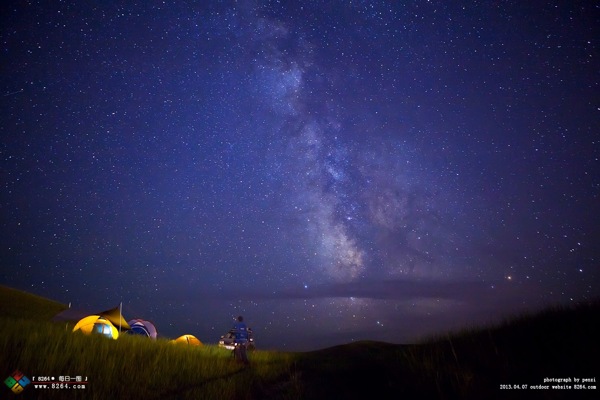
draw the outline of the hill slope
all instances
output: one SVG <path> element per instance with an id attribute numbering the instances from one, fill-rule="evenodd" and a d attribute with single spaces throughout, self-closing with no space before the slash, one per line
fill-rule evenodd
<path id="1" fill-rule="evenodd" d="M 1 285 L 0 286 L 0 316 L 15 318 L 20 318 L 32 320 L 47 321 L 51 319 L 54 315 L 67 308 L 67 306 L 58 302 L 39 296 Z"/>
<path id="2" fill-rule="evenodd" d="M 417 345 L 395 345 L 373 342 L 360 342 L 303 354 L 297 365 L 303 379 L 304 398 L 342 398 L 346 399 L 377 398 L 458 398 L 462 399 L 527 398 L 578 398 L 585 394 L 598 396 L 598 389 L 590 389 L 594 382 L 585 389 L 557 390 L 549 389 L 538 392 L 529 386 L 544 384 L 544 378 L 588 378 L 600 381 L 600 301 L 569 308 L 553 308 L 540 313 L 511 319 L 498 326 L 470 330 L 438 337 Z M 514 385 L 519 385 L 520 389 L 514 389 Z"/>

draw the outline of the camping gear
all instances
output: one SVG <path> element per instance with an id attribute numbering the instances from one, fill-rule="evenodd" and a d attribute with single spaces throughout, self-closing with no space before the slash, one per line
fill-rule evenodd
<path id="1" fill-rule="evenodd" d="M 192 346 L 203 346 L 202 342 L 195 337 L 195 336 L 188 334 L 180 336 L 176 339 L 169 341 L 172 343 L 186 344 Z"/>
<path id="2" fill-rule="evenodd" d="M 153 339 L 157 339 L 157 331 L 155 326 L 150 322 L 145 320 L 139 319 L 134 319 L 127 322 L 131 328 L 128 332 L 130 334 L 135 334 L 149 337 Z"/>
<path id="3" fill-rule="evenodd" d="M 100 334 L 108 338 L 117 339 L 119 335 L 117 328 L 107 319 L 101 316 L 97 315 L 92 315 L 85 317 L 78 322 L 73 329 L 73 332 L 80 331 L 87 335 L 94 334 Z"/>
<path id="4" fill-rule="evenodd" d="M 130 327 L 126 320 L 122 315 L 120 306 L 115 307 L 115 308 L 100 312 L 82 311 L 69 308 L 55 315 L 52 319 L 54 321 L 78 321 L 88 316 L 93 315 L 102 316 L 113 324 L 119 331 L 124 330 L 129 330 Z"/>
<path id="5" fill-rule="evenodd" d="M 119 331 L 123 330 L 127 330 L 131 329 L 125 318 L 122 315 L 121 310 L 122 304 L 112 309 L 107 310 L 99 313 L 98 314 L 111 322 L 115 327 L 119 329 Z"/>

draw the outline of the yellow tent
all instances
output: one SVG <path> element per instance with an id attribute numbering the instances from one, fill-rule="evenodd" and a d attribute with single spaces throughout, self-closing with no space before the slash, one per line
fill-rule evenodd
<path id="1" fill-rule="evenodd" d="M 203 346 L 202 342 L 194 336 L 193 335 L 185 334 L 187 335 L 183 335 L 176 339 L 169 341 L 172 343 L 177 343 L 186 344 L 192 346 Z"/>
<path id="2" fill-rule="evenodd" d="M 73 333 L 78 330 L 88 335 L 94 333 L 101 334 L 109 338 L 117 339 L 119 335 L 117 328 L 107 319 L 98 315 L 92 315 L 83 318 L 77 323 L 73 329 Z"/>

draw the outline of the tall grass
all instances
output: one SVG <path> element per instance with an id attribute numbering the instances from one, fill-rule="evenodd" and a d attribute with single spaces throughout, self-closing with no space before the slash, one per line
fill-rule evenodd
<path id="1" fill-rule="evenodd" d="M 289 380 L 294 355 L 287 353 L 257 351 L 250 354 L 251 367 L 247 368 L 235 362 L 229 351 L 213 346 L 192 347 L 161 340 L 153 341 L 147 338 L 131 335 L 121 335 L 117 341 L 94 335 L 86 336 L 78 332 L 72 333 L 61 324 L 5 318 L 0 318 L 0 367 L 4 378 L 17 368 L 28 376 L 79 376 L 88 379 L 87 389 L 73 392 L 70 396 L 92 399 L 125 398 L 166 399 L 252 399 L 270 395 L 280 398 L 284 396 L 294 397 L 294 387 L 280 383 Z M 65 390 L 38 390 L 28 387 L 29 395 L 41 398 L 64 398 Z"/>
<path id="2" fill-rule="evenodd" d="M 525 314 L 508 319 L 499 325 L 467 329 L 459 332 L 432 337 L 417 345 L 406 347 L 401 356 L 403 363 L 419 387 L 434 387 L 436 392 L 430 394 L 437 398 L 447 398 L 451 394 L 462 399 L 505 398 L 506 393 L 498 389 L 501 384 L 533 385 L 542 383 L 545 377 L 600 377 L 600 347 L 598 343 L 600 336 L 600 301 L 571 307 L 556 307 L 534 314 Z M 546 392 L 543 398 L 572 398 L 575 392 Z M 531 396 L 532 392 L 528 390 L 527 395 Z"/>

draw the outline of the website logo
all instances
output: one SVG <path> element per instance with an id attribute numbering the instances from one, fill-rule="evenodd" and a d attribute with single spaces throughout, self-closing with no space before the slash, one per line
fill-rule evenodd
<path id="1" fill-rule="evenodd" d="M 21 393 L 27 385 L 31 383 L 29 379 L 21 372 L 19 370 L 15 370 L 10 376 L 5 379 L 4 383 L 16 394 Z"/>

